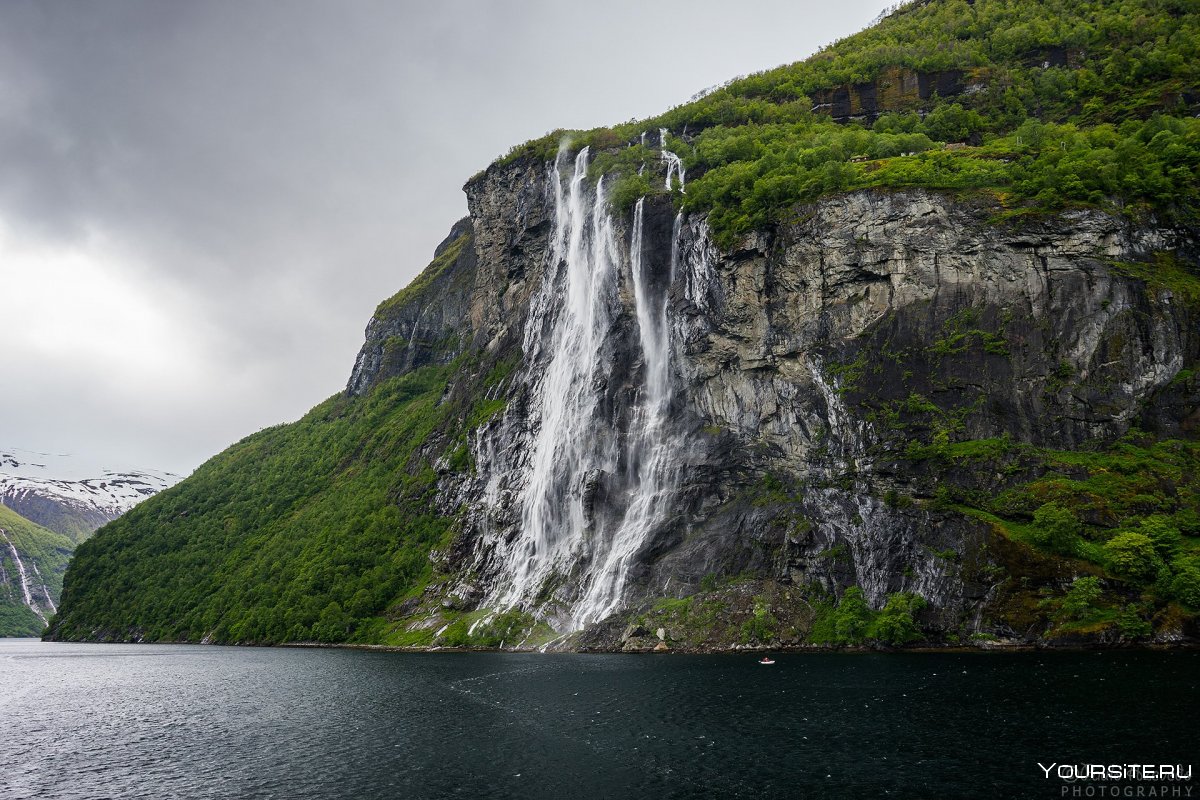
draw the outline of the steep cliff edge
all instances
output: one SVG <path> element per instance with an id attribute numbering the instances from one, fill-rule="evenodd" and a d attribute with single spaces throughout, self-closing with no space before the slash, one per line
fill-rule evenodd
<path id="1" fill-rule="evenodd" d="M 250 436 L 78 548 L 50 634 L 60 638 L 269 642 L 309 640 L 431 645 L 628 649 L 926 642 L 1176 642 L 1195 639 L 1200 595 L 1200 380 L 1200 239 L 1196 225 L 1200 124 L 1179 115 L 1195 79 L 1182 59 L 1122 83 L 1132 96 L 1159 98 L 1111 125 L 1072 105 L 1039 105 L 1058 68 L 1083 87 L 1086 70 L 1121 61 L 1111 36 L 1064 64 L 1024 67 L 1029 42 L 1003 42 L 1001 28 L 1022 3 L 921 3 L 808 62 L 746 79 L 645 124 L 556 136 L 523 145 L 466 184 L 470 217 L 456 224 L 421 277 L 376 310 L 346 389 L 297 422 Z M 796 95 L 849 82 L 857 68 L 888 76 L 888 37 L 900 37 L 912 69 L 957 69 L 1006 48 L 1014 55 L 958 105 L 929 94 L 927 115 L 883 116 L 870 128 L 837 125 Z M 1051 15 L 1050 43 L 1074 37 L 1071 9 L 1027 4 L 1029 15 Z M 1161 9 L 1144 11 L 1179 44 L 1192 18 Z M 953 22 L 965 32 L 942 52 L 915 38 Z M 976 51 L 981 29 L 994 47 Z"/>

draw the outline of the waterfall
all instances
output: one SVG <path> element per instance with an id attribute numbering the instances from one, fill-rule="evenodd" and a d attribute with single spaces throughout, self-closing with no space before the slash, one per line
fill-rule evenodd
<path id="1" fill-rule="evenodd" d="M 521 497 L 520 534 L 505 553 L 502 591 L 488 602 L 501 608 L 531 601 L 545 590 L 547 580 L 566 572 L 579 555 L 588 518 L 585 503 L 589 485 L 615 469 L 617 458 L 610 425 L 600 413 L 600 400 L 611 367 L 601 353 L 617 308 L 616 290 L 618 249 L 601 178 L 590 197 L 585 183 L 589 150 L 585 147 L 575 159 L 574 171 L 565 193 L 559 174 L 567 153 L 562 148 L 548 178 L 554 188 L 555 224 L 550 248 L 548 280 L 532 304 L 524 342 L 526 357 L 536 374 L 530 416 L 537 421 L 528 450 L 527 478 Z"/>
<path id="2" fill-rule="evenodd" d="M 680 471 L 683 440 L 669 420 L 673 391 L 668 296 L 679 256 L 680 217 L 676 218 L 667 280 L 651 278 L 644 235 L 645 199 L 635 205 L 627 260 L 640 362 L 620 358 L 626 327 L 616 324 L 622 312 L 620 288 L 625 264 L 601 178 L 591 190 L 586 181 L 589 151 L 586 147 L 576 156 L 570 178 L 562 179 L 569 160 L 562 148 L 547 178 L 553 191 L 554 213 L 546 274 L 532 300 L 524 335 L 525 381 L 531 399 L 525 413 L 508 416 L 476 443 L 482 470 L 494 469 L 483 494 L 489 509 L 503 508 L 511 497 L 519 509 L 518 530 L 505 529 L 484 532 L 492 552 L 488 561 L 493 583 L 481 605 L 495 609 L 521 606 L 575 629 L 602 619 L 619 609 L 637 552 L 665 520 Z M 624 409 L 609 387 L 633 386 L 633 406 Z M 615 374 L 617 365 L 629 363 L 636 372 Z M 558 582 L 570 580 L 565 592 Z"/>
<path id="3" fill-rule="evenodd" d="M 600 621 L 616 610 L 620 602 L 633 557 L 655 528 L 663 521 L 678 474 L 680 441 L 668 427 L 672 386 L 669 368 L 670 351 L 669 328 L 667 318 L 668 290 L 674 277 L 681 217 L 676 217 L 673 234 L 670 268 L 667 284 L 656 299 L 647 274 L 643 239 L 645 198 L 636 202 L 630 250 L 630 262 L 639 338 L 644 366 L 644 379 L 625 446 L 630 479 L 626 511 L 601 563 L 593 566 L 590 584 L 574 615 L 580 624 Z"/>
<path id="4" fill-rule="evenodd" d="M 0 529 L 0 534 L 4 539 L 13 560 L 17 568 L 23 594 L 24 604 L 28 607 L 41 619 L 43 623 L 47 623 L 47 619 L 42 612 L 34 603 L 29 585 L 29 579 L 24 565 L 15 546 L 4 529 Z"/>
<path id="5" fill-rule="evenodd" d="M 669 190 L 673 188 L 671 179 L 673 174 L 677 174 L 679 179 L 679 188 L 681 193 L 685 193 L 685 171 L 680 157 L 675 153 L 666 149 L 666 136 L 668 132 L 666 128 L 660 128 L 660 153 L 662 161 L 666 164 L 665 188 Z"/>
<path id="6" fill-rule="evenodd" d="M 683 266 L 683 293 L 684 299 L 695 305 L 701 311 L 708 312 L 710 308 L 710 295 L 716 282 L 712 272 L 714 263 L 718 261 L 719 255 L 712 243 L 706 219 L 701 219 L 695 228 L 686 252 L 677 255 L 678 260 L 674 262 Z M 676 247 L 682 242 L 682 236 L 676 235 Z"/>
<path id="7" fill-rule="evenodd" d="M 423 306 L 419 311 L 412 326 L 405 351 L 404 362 L 404 367 L 408 369 L 412 368 L 415 362 L 414 350 L 419 326 L 422 319 L 428 306 Z"/>

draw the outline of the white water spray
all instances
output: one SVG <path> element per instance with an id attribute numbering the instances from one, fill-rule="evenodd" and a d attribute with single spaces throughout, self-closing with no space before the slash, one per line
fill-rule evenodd
<path id="1" fill-rule="evenodd" d="M 590 197 L 586 185 L 588 147 L 578 154 L 566 193 L 558 175 L 567 153 L 562 149 L 550 175 L 555 197 L 555 229 L 551 241 L 549 280 L 534 303 L 525 333 L 524 351 L 531 364 L 544 365 L 533 392 L 537 400 L 531 413 L 539 422 L 530 449 L 527 480 L 521 499 L 521 535 L 508 546 L 502 594 L 492 599 L 500 607 L 529 602 L 543 592 L 549 579 L 566 571 L 577 557 L 588 522 L 585 503 L 589 481 L 614 470 L 617 455 L 608 423 L 599 416 L 599 404 L 610 367 L 601 353 L 615 313 L 618 252 L 612 221 L 608 214 L 602 178 Z"/>
<path id="2" fill-rule="evenodd" d="M 699 310 L 707 312 L 710 307 L 709 294 L 714 284 L 713 265 L 720 256 L 712 244 L 707 222 L 702 218 L 695 227 L 694 233 L 686 247 L 686 252 L 678 253 L 674 263 L 680 265 L 684 299 L 695 305 Z M 677 248 L 682 242 L 682 237 L 677 234 L 675 240 Z M 677 224 L 681 222 L 679 217 Z"/>
<path id="3" fill-rule="evenodd" d="M 674 276 L 680 221 L 676 216 L 668 281 L 656 298 L 650 283 L 644 256 L 644 201 L 644 197 L 636 203 L 630 251 L 630 260 L 637 320 L 644 367 L 644 381 L 625 446 L 632 481 L 628 493 L 628 506 L 602 561 L 593 566 L 590 585 L 574 613 L 579 624 L 601 621 L 618 608 L 634 556 L 656 527 L 662 522 L 678 477 L 680 440 L 669 429 L 669 414 L 672 389 L 669 367 L 670 343 L 667 315 L 668 291 Z"/>
<path id="4" fill-rule="evenodd" d="M 57 613 L 57 608 L 51 596 L 49 589 L 41 575 L 38 567 L 36 563 L 31 561 L 31 566 L 36 577 L 47 605 L 52 613 Z"/>

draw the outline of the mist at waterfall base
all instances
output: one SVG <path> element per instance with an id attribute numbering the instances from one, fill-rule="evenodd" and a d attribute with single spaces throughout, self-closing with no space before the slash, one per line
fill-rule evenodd
<path id="1" fill-rule="evenodd" d="M 690 656 L 457 653 L 412 654 L 345 650 L 153 645 L 71 645 L 0 639 L 0 706 L 6 734 L 0 738 L 0 796 L 10 799 L 167 797 L 208 798 L 563 798 L 584 791 L 597 798 L 922 797 L 1060 797 L 1062 782 L 1046 778 L 1036 763 L 1191 763 L 1198 726 L 1194 713 L 1200 694 L 1200 652 L 1136 652 L 972 654 L 783 654 L 772 667 L 759 666 L 752 655 Z"/>

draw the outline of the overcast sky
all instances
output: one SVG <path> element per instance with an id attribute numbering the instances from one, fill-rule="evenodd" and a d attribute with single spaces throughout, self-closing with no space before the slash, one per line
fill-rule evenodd
<path id="1" fill-rule="evenodd" d="M 186 474 L 210 456 L 261 427 L 292 420 L 344 386 L 373 308 L 418 273 L 453 222 L 467 213 L 461 184 L 510 147 L 556 128 L 586 128 L 654 115 L 727 78 L 802 59 L 826 43 L 866 27 L 886 1 L 636 0 L 517 2 L 234 0 L 68 2 L 64 0 L 0 1 L 0 446 L 72 453 L 116 467 L 141 466 Z"/>

